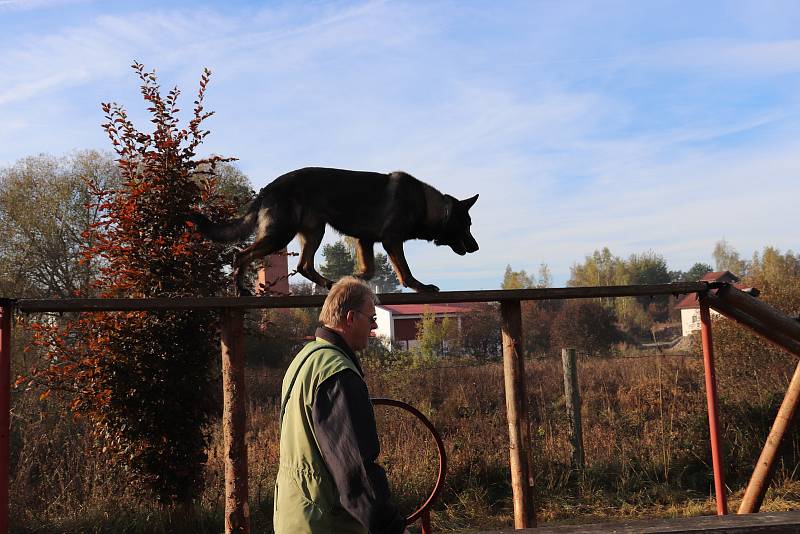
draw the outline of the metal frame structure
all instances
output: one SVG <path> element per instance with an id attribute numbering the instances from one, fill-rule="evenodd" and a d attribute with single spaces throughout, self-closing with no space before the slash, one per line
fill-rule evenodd
<path id="1" fill-rule="evenodd" d="M 697 294 L 701 303 L 702 329 L 710 434 L 718 514 L 728 513 L 719 439 L 710 308 L 745 325 L 791 353 L 800 356 L 800 324 L 771 307 L 725 283 L 711 282 L 692 282 L 671 284 L 445 292 L 435 293 L 396 293 L 378 295 L 383 304 L 423 304 L 465 302 L 499 302 L 501 307 L 501 324 L 515 529 L 536 527 L 533 485 L 530 470 L 530 432 L 527 411 L 521 317 L 521 301 L 530 300 L 573 299 Z M 249 513 L 247 509 L 247 451 L 244 438 L 246 423 L 244 407 L 246 402 L 243 374 L 244 364 L 241 330 L 243 311 L 250 309 L 306 307 L 321 307 L 324 296 L 289 296 L 285 297 L 239 297 L 126 299 L 0 299 L 0 534 L 7 532 L 9 507 L 10 355 L 11 320 L 13 313 L 62 312 L 107 312 L 118 311 L 211 309 L 220 311 L 222 320 L 221 352 L 223 363 L 223 425 L 225 437 L 226 532 L 249 532 Z M 777 449 L 800 401 L 800 365 L 785 400 L 744 497 L 750 496 L 751 506 L 739 508 L 739 513 L 756 512 L 766 490 Z"/>

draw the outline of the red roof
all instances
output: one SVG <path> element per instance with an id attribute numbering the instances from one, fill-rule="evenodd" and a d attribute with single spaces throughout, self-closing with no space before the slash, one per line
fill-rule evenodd
<path id="1" fill-rule="evenodd" d="M 421 315 L 426 312 L 432 312 L 436 314 L 459 314 L 468 313 L 475 310 L 474 306 L 466 303 L 452 303 L 450 304 L 405 304 L 385 305 L 381 304 L 377 306 L 388 311 L 394 316 L 411 315 Z"/>
<path id="2" fill-rule="evenodd" d="M 733 286 L 743 291 L 750 288 L 744 284 L 735 283 L 739 281 L 738 277 L 729 271 L 723 271 L 719 272 L 708 272 L 699 281 L 716 282 L 716 281 L 733 283 Z M 692 293 L 684 296 L 676 305 L 676 309 L 692 309 L 699 308 L 699 304 L 696 293 Z"/>

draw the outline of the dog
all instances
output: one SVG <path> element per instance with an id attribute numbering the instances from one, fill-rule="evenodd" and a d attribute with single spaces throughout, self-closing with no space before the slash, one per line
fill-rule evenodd
<path id="1" fill-rule="evenodd" d="M 314 256 L 321 243 L 327 224 L 339 232 L 357 239 L 358 277 L 367 280 L 374 275 L 374 243 L 381 243 L 386 251 L 401 284 L 418 292 L 432 292 L 440 290 L 436 285 L 421 283 L 412 275 L 404 254 L 403 242 L 413 239 L 421 239 L 448 246 L 458 255 L 475 252 L 480 248 L 470 232 L 471 220 L 469 210 L 478 199 L 478 194 L 462 201 L 446 194 L 404 172 L 393 172 L 388 174 L 328 168 L 307 167 L 284 174 L 263 188 L 251 202 L 244 216 L 227 222 L 215 223 L 200 213 L 192 213 L 188 218 L 205 238 L 220 242 L 240 241 L 256 231 L 255 241 L 237 253 L 233 266 L 233 276 L 238 295 L 250 295 L 243 283 L 244 273 L 251 262 L 285 248 L 297 234 L 300 238 L 301 252 L 296 271 L 318 285 L 330 288 L 333 283 L 318 273 L 314 265 Z"/>

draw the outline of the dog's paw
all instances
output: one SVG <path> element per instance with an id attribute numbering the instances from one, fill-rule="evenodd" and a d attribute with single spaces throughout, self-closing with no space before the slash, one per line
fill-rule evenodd
<path id="1" fill-rule="evenodd" d="M 440 290 L 438 286 L 431 284 L 421 284 L 415 289 L 419 292 L 439 292 Z"/>

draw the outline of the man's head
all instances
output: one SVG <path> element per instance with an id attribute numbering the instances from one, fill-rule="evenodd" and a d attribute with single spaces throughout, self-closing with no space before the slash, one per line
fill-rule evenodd
<path id="1" fill-rule="evenodd" d="M 367 284 L 354 277 L 344 277 L 334 284 L 326 298 L 319 317 L 320 322 L 324 325 L 339 333 L 348 344 L 352 350 L 357 351 L 366 348 L 371 330 L 377 327 L 374 320 L 375 314 L 375 305 L 378 301 L 376 296 Z"/>

